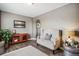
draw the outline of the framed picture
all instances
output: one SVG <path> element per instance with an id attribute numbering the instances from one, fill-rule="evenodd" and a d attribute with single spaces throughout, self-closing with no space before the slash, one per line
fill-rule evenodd
<path id="1" fill-rule="evenodd" d="M 25 21 L 15 20 L 14 21 L 14 28 L 25 28 L 25 26 L 26 22 Z"/>

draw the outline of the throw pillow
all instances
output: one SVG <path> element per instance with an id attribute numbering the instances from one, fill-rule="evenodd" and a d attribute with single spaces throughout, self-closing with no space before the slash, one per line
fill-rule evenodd
<path id="1" fill-rule="evenodd" d="M 52 36 L 51 34 L 46 33 L 45 38 L 45 40 L 50 40 Z"/>

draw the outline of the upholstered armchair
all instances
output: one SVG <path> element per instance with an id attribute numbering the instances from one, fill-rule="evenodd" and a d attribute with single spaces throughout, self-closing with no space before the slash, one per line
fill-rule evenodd
<path id="1" fill-rule="evenodd" d="M 43 36 L 42 34 L 39 40 L 39 37 L 37 40 L 37 44 L 39 44 L 50 49 L 54 51 L 55 50 L 60 47 L 60 39 L 59 34 L 59 30 L 54 30 L 54 29 L 51 31 L 45 31 Z M 50 35 L 51 33 L 52 37 L 50 39 L 45 35 L 48 34 Z"/>

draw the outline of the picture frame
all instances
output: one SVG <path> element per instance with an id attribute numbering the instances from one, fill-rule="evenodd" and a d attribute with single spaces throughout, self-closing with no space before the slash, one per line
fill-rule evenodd
<path id="1" fill-rule="evenodd" d="M 18 20 L 14 20 L 14 28 L 25 28 L 25 26 L 26 22 L 24 21 Z"/>

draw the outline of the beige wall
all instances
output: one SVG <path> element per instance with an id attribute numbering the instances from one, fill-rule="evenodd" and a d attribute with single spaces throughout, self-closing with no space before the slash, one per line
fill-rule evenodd
<path id="1" fill-rule="evenodd" d="M 69 5 L 65 5 L 65 6 L 58 8 L 53 11 L 49 12 L 48 13 L 38 16 L 34 18 L 34 22 L 36 19 L 40 19 L 41 22 L 41 26 L 45 30 L 45 29 L 53 29 L 54 27 L 55 29 L 62 29 L 62 30 L 75 30 L 76 29 L 79 28 L 79 25 L 78 24 L 79 24 L 78 13 L 79 12 L 79 9 L 78 9 L 79 6 L 78 6 L 79 4 L 69 4 Z M 35 26 L 34 26 L 34 35 L 37 35 L 35 34 Z M 77 22 L 78 21 L 78 23 Z M 35 24 L 34 24 L 35 25 Z"/>
<path id="2" fill-rule="evenodd" d="M 78 9 L 77 7 L 78 13 L 77 12 L 78 17 L 77 15 L 76 25 L 78 26 L 77 30 L 79 31 L 79 4 L 77 5 Z"/>
<path id="3" fill-rule="evenodd" d="M 37 19 L 40 19 L 41 23 L 41 27 L 43 30 L 47 29 L 51 29 L 55 28 L 55 29 L 70 30 L 75 30 L 75 29 L 79 30 L 79 4 L 68 4 L 70 5 L 66 5 L 62 7 L 56 9 L 50 12 L 44 14 L 36 17 L 34 18 L 33 19 L 28 17 L 14 14 L 6 12 L 2 12 L 1 15 L 2 13 L 1 20 L 1 25 L 2 29 L 10 29 L 11 30 L 16 29 L 17 33 L 30 33 L 32 35 L 33 32 L 33 37 L 35 37 L 36 33 L 36 24 L 35 23 Z M 14 28 L 13 25 L 13 20 L 22 20 L 26 21 L 26 28 Z"/>
<path id="4" fill-rule="evenodd" d="M 15 29 L 17 33 L 28 33 L 32 35 L 32 18 L 31 18 L 24 16 L 14 14 L 6 12 L 2 12 L 1 15 L 1 25 L 2 29 L 8 29 L 12 30 Z M 26 28 L 14 28 L 13 24 L 14 25 L 13 21 L 15 20 L 22 20 L 26 22 Z"/>
<path id="5" fill-rule="evenodd" d="M 1 10 L 0 12 L 0 30 L 1 28 Z"/>

